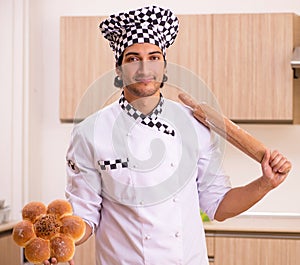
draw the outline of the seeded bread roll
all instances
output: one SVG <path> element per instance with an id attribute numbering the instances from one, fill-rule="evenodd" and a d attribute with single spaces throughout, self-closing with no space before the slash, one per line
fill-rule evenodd
<path id="1" fill-rule="evenodd" d="M 71 205 L 68 201 L 64 200 L 58 200 L 60 199 L 56 200 L 55 200 L 48 205 L 47 212 L 49 214 L 53 214 L 61 218 L 65 216 L 69 216 L 73 214 L 72 206 Z"/>
<path id="2" fill-rule="evenodd" d="M 62 234 L 59 234 L 52 238 L 50 242 L 51 252 L 51 256 L 56 258 L 58 262 L 66 262 L 72 259 L 75 253 L 75 244 L 73 239 L 66 235 Z"/>
<path id="3" fill-rule="evenodd" d="M 55 215 L 51 214 L 45 214 L 47 215 L 40 216 L 36 221 L 34 224 L 34 229 L 37 237 L 41 237 L 41 238 L 50 240 L 53 237 L 58 233 L 60 232 L 60 228 L 62 224 L 60 220 Z"/>
<path id="4" fill-rule="evenodd" d="M 25 256 L 28 261 L 34 264 L 39 264 L 46 260 L 48 260 L 50 257 L 51 252 L 50 249 L 50 244 L 49 240 L 45 240 L 41 238 L 36 237 L 29 242 L 25 248 Z"/>
<path id="5" fill-rule="evenodd" d="M 66 234 L 70 236 L 74 239 L 75 243 L 79 241 L 83 236 L 85 233 L 85 227 L 86 229 L 85 223 L 82 218 L 81 218 L 77 216 L 67 216 L 61 219 L 62 225 L 60 229 L 61 233 Z"/>
<path id="6" fill-rule="evenodd" d="M 22 212 L 23 220 L 14 226 L 13 234 L 13 238 L 16 244 L 25 248 L 25 255 L 28 261 L 35 264 L 40 264 L 52 257 L 56 258 L 58 262 L 66 262 L 72 259 L 75 253 L 75 243 L 82 238 L 85 232 L 85 222 L 80 217 L 72 215 L 73 213 L 71 204 L 65 200 L 54 200 L 47 207 L 43 204 L 39 202 L 31 202 L 23 207 Z"/>
<path id="7" fill-rule="evenodd" d="M 35 222 L 38 217 L 44 214 L 46 214 L 47 210 L 47 208 L 43 203 L 39 202 L 31 202 L 24 206 L 24 207 L 22 210 L 22 215 L 23 219 L 25 219 L 29 220 L 33 223 Z"/>
<path id="8" fill-rule="evenodd" d="M 35 234 L 33 224 L 28 220 L 23 220 L 14 226 L 13 233 L 12 232 L 13 238 L 13 239 L 16 243 L 18 245 L 22 247 L 25 247 L 27 243 L 28 243 L 30 239 L 35 238 Z"/>

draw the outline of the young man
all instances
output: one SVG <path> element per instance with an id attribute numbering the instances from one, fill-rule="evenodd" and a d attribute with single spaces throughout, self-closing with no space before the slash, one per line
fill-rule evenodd
<path id="1" fill-rule="evenodd" d="M 115 53 L 117 78 L 114 83 L 123 88 L 120 100 L 106 107 L 75 126 L 67 156 L 68 184 L 66 190 L 67 197 L 73 206 L 74 212 L 86 221 L 86 234 L 78 244 L 84 243 L 94 232 L 96 243 L 96 255 L 97 265 L 124 265 L 161 264 L 208 265 L 204 231 L 200 215 L 200 208 L 208 214 L 210 218 L 221 221 L 239 214 L 248 209 L 284 180 L 288 174 L 283 174 L 290 163 L 279 153 L 266 151 L 262 164 L 262 176 L 244 187 L 231 188 L 228 177 L 220 169 L 220 154 L 217 143 L 212 137 L 208 129 L 195 120 L 190 109 L 162 97 L 160 90 L 166 80 L 166 48 L 174 42 L 178 28 L 178 21 L 171 11 L 156 7 L 147 7 L 138 10 L 111 16 L 100 24 L 101 30 Z M 56 264 L 55 257 L 51 263 Z"/>

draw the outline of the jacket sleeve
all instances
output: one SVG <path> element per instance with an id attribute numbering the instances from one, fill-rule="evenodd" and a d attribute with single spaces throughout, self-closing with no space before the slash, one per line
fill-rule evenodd
<path id="1" fill-rule="evenodd" d="M 198 161 L 198 174 L 197 181 L 199 201 L 200 205 L 200 209 L 204 211 L 208 215 L 211 220 L 213 220 L 216 211 L 220 203 L 224 197 L 227 192 L 231 189 L 231 185 L 229 177 L 225 174 L 223 168 L 222 169 L 223 154 L 220 147 L 220 139 L 216 138 L 210 137 L 210 142 L 201 153 L 200 158 Z"/>
<path id="2" fill-rule="evenodd" d="M 101 177 L 94 160 L 94 149 L 92 128 L 91 130 L 77 126 L 73 130 L 70 144 L 66 155 L 67 169 L 67 175 L 66 196 L 73 207 L 74 214 L 79 216 L 82 218 L 92 227 L 93 231 L 97 228 L 100 218 L 100 213 L 102 200 L 101 193 Z"/>

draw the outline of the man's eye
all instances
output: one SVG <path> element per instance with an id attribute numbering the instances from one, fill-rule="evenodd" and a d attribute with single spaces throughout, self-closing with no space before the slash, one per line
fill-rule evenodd
<path id="1" fill-rule="evenodd" d="M 137 62 L 138 60 L 138 58 L 136 57 L 130 57 L 126 60 L 129 62 Z"/>
<path id="2" fill-rule="evenodd" d="M 160 60 L 160 57 L 158 56 L 154 56 L 150 57 L 150 60 Z"/>

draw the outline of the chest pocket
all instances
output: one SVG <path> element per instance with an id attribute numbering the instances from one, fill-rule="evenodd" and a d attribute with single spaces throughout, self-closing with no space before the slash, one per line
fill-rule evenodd
<path id="1" fill-rule="evenodd" d="M 127 204 L 132 202 L 135 196 L 134 191 L 132 184 L 132 178 L 130 172 L 129 165 L 129 161 L 128 157 L 123 159 L 102 160 L 98 160 L 99 170 L 101 177 L 101 181 L 102 185 L 101 189 L 102 196 L 114 201 Z"/>
<path id="2" fill-rule="evenodd" d="M 98 163 L 100 170 L 111 170 L 124 168 L 128 168 L 128 158 L 126 158 L 124 159 L 106 160 L 99 160 Z"/>

